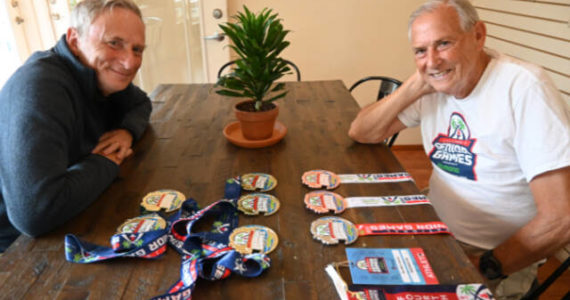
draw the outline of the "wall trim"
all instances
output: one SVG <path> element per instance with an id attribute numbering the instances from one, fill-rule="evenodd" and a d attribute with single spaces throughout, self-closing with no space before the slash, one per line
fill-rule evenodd
<path id="1" fill-rule="evenodd" d="M 392 151 L 422 151 L 424 150 L 423 145 L 419 144 L 415 144 L 397 145 L 398 144 L 394 145 L 391 148 Z"/>

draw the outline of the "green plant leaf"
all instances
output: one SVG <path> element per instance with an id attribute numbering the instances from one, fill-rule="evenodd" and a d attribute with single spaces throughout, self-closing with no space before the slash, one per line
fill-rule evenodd
<path id="1" fill-rule="evenodd" d="M 289 31 L 284 29 L 281 18 L 269 8 L 264 8 L 260 13 L 254 13 L 244 6 L 243 11 L 230 18 L 235 22 L 218 25 L 231 41 L 230 48 L 240 57 L 236 61 L 235 67 L 233 71 L 219 79 L 215 86 L 216 93 L 227 96 L 251 98 L 255 103 L 256 109 L 260 109 L 264 100 L 270 102 L 285 96 L 286 92 L 275 96 L 269 94 L 280 91 L 285 90 L 285 85 L 281 83 L 274 85 L 275 81 L 290 73 L 290 69 L 285 61 L 278 56 L 291 44 L 285 39 Z"/>
<path id="2" fill-rule="evenodd" d="M 276 96 L 269 99 L 265 100 L 265 102 L 271 102 L 281 98 L 285 97 L 288 92 L 286 91 Z"/>

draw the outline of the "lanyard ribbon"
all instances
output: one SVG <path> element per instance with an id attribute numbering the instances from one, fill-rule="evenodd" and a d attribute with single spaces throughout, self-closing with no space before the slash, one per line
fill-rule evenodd
<path id="1" fill-rule="evenodd" d="M 492 294 L 486 286 L 481 284 L 461 284 L 457 285 L 436 285 L 414 286 L 363 286 L 353 285 L 349 286 L 350 292 L 346 292 L 349 300 L 372 300 L 376 299 L 393 300 L 422 300 L 426 299 L 433 300 L 488 300 L 495 299 Z"/>
<path id="2" fill-rule="evenodd" d="M 330 171 L 324 170 L 312 170 L 304 173 L 301 179 L 304 184 L 311 188 L 319 188 L 334 189 L 340 185 L 340 183 L 387 183 L 392 182 L 413 181 L 413 179 L 408 172 L 386 173 L 360 174 L 342 174 L 338 175 Z"/>
<path id="3" fill-rule="evenodd" d="M 429 300 L 491 300 L 495 299 L 489 289 L 484 285 L 477 283 L 453 285 L 380 285 L 376 286 L 366 285 L 347 285 L 340 275 L 335 266 L 331 264 L 324 269 L 329 276 L 341 300 Z"/>
<path id="4" fill-rule="evenodd" d="M 213 281 L 223 279 L 227 277 L 233 272 L 245 277 L 254 277 L 258 276 L 266 269 L 270 267 L 270 260 L 268 256 L 259 253 L 255 254 L 243 255 L 231 248 L 227 247 L 213 252 L 206 256 L 199 258 L 196 256 L 184 256 L 181 268 L 181 279 L 173 285 L 171 287 L 166 294 L 152 298 L 152 300 L 183 299 L 191 299 L 191 293 L 195 286 L 198 277 Z"/>
<path id="5" fill-rule="evenodd" d="M 431 204 L 428 198 L 424 195 L 403 195 L 399 196 L 389 196 L 367 197 L 349 197 L 345 198 L 348 208 L 365 207 L 393 206 L 404 205 Z"/>
<path id="6" fill-rule="evenodd" d="M 394 182 L 413 181 L 413 180 L 410 174 L 406 172 L 398 172 L 396 173 L 384 173 L 362 174 L 339 174 L 338 176 L 342 184 L 343 183 L 377 183 Z"/>
<path id="7" fill-rule="evenodd" d="M 217 201 L 200 210 L 196 202 L 192 199 L 186 200 L 178 212 L 167 219 L 167 225 L 165 229 L 142 232 L 114 234 L 111 238 L 111 247 L 105 247 L 96 245 L 83 241 L 71 234 L 66 235 L 65 239 L 66 259 L 71 262 L 80 263 L 89 263 L 121 257 L 135 257 L 151 259 L 158 258 L 165 253 L 168 244 L 181 254 L 182 258 L 180 273 L 181 278 L 165 294 L 152 299 L 190 299 L 198 277 L 210 280 L 219 280 L 227 277 L 233 272 L 245 277 L 257 277 L 270 266 L 270 260 L 268 256 L 258 253 L 246 255 L 241 254 L 229 246 L 229 235 L 238 224 L 238 214 L 236 208 L 236 202 L 241 192 L 240 177 L 228 179 L 225 184 L 225 195 L 227 199 Z M 210 231 L 197 231 L 197 227 L 201 228 L 208 227 Z M 210 219 L 214 219 L 211 224 L 201 224 Z"/>
<path id="8" fill-rule="evenodd" d="M 371 207 L 392 206 L 426 204 L 431 204 L 428 198 L 424 195 L 410 195 L 388 196 L 375 196 L 347 197 L 345 198 L 338 194 L 330 191 L 321 190 L 305 193 L 304 201 L 307 208 L 317 213 L 322 213 L 333 212 L 338 214 L 342 212 L 347 208 Z"/>
<path id="9" fill-rule="evenodd" d="M 270 266 L 270 258 L 263 254 L 257 254 L 243 255 L 228 246 L 230 233 L 238 225 L 238 216 L 234 200 L 221 200 L 210 205 L 187 218 L 181 218 L 172 223 L 170 237 L 171 244 L 182 256 L 181 279 L 170 287 L 166 294 L 153 298 L 153 300 L 172 299 L 191 299 L 191 292 L 194 288 L 198 277 L 210 280 L 218 280 L 226 278 L 233 272 L 245 277 L 257 277 Z M 204 227 L 203 220 L 208 220 L 207 215 L 216 217 L 215 221 L 210 225 L 211 231 L 195 232 L 194 227 Z"/>
<path id="10" fill-rule="evenodd" d="M 150 259 L 154 259 L 161 256 L 165 253 L 169 238 L 168 234 L 170 225 L 175 220 L 181 217 L 193 214 L 199 208 L 193 199 L 188 199 L 183 204 L 179 211 L 174 215 L 167 219 L 167 228 L 159 230 L 153 230 L 145 232 L 123 233 L 119 233 L 112 236 L 110 240 L 111 247 L 106 247 L 93 244 L 82 240 L 71 234 L 65 235 L 65 250 L 66 260 L 75 263 L 89 263 L 107 260 L 122 257 L 133 257 Z"/>
<path id="11" fill-rule="evenodd" d="M 357 224 L 356 226 L 360 235 L 366 236 L 367 235 L 397 235 L 420 234 L 451 234 L 447 226 L 442 222 L 427 222 L 423 223 L 379 223 Z"/>

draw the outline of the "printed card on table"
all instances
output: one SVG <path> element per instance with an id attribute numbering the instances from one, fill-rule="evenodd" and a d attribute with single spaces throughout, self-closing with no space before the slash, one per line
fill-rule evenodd
<path id="1" fill-rule="evenodd" d="M 353 283 L 365 285 L 430 285 L 439 283 L 425 255 L 424 251 L 420 248 L 346 248 L 346 252 Z"/>

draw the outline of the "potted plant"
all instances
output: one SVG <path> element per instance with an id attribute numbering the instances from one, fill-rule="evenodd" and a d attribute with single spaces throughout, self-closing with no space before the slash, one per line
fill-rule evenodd
<path id="1" fill-rule="evenodd" d="M 277 14 L 273 14 L 271 9 L 266 8 L 257 14 L 251 12 L 245 5 L 244 12 L 239 12 L 234 18 L 238 22 L 219 25 L 222 31 L 228 36 L 232 43 L 231 47 L 239 57 L 235 62 L 235 67 L 231 73 L 220 77 L 215 86 L 217 94 L 248 99 L 233 106 L 237 117 L 241 124 L 242 133 L 246 139 L 255 140 L 267 139 L 272 135 L 275 122 L 278 112 L 278 108 L 274 101 L 283 97 L 287 94 L 284 83 L 274 83 L 286 74 L 290 74 L 290 69 L 285 61 L 279 57 L 281 53 L 290 43 L 284 39 L 290 31 L 284 29 Z"/>

